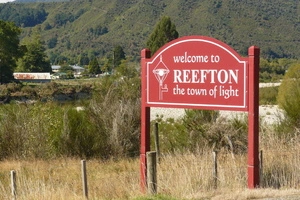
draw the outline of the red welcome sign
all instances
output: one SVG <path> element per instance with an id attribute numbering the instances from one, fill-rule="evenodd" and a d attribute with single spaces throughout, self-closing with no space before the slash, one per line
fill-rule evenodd
<path id="1" fill-rule="evenodd" d="M 238 55 L 234 50 L 224 43 L 212 38 L 201 36 L 186 36 L 170 42 L 158 50 L 155 55 L 151 57 L 151 53 L 148 49 L 141 50 L 141 66 L 142 70 L 141 77 L 142 90 L 141 107 L 141 138 L 140 160 L 141 186 L 144 191 L 146 187 L 147 170 L 146 152 L 150 151 L 150 107 L 165 107 L 169 108 L 176 107 L 180 108 L 222 110 L 244 111 L 248 111 L 248 188 L 255 188 L 259 186 L 259 106 L 258 102 L 259 90 L 259 47 L 251 46 L 248 50 L 248 57 L 244 58 Z"/>
<path id="2" fill-rule="evenodd" d="M 247 59 L 242 58 L 238 55 L 227 45 L 211 38 L 196 36 L 189 36 L 171 42 L 161 51 L 154 55 L 152 59 L 147 62 L 146 70 L 147 104 L 152 107 L 156 106 L 163 107 L 179 107 L 190 108 L 213 109 L 236 110 L 247 110 Z"/>

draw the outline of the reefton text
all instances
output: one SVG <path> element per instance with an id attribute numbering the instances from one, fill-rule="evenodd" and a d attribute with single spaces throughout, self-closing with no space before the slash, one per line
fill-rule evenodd
<path id="1" fill-rule="evenodd" d="M 221 69 L 223 70 L 205 69 L 202 69 L 198 70 L 173 70 L 174 74 L 174 78 L 173 82 L 176 83 L 210 83 L 231 84 L 237 84 L 238 82 L 238 76 L 239 70 L 234 70 L 228 69 L 230 70 Z"/>

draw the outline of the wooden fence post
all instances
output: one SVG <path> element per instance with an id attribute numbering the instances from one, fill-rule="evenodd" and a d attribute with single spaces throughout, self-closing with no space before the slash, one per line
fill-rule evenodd
<path id="1" fill-rule="evenodd" d="M 160 155 L 159 140 L 159 133 L 158 124 L 156 121 L 155 126 L 154 132 L 155 136 L 155 148 L 157 155 L 156 154 L 157 159 L 157 163 L 159 163 L 160 159 Z"/>
<path id="2" fill-rule="evenodd" d="M 86 162 L 85 160 L 81 160 L 82 177 L 83 193 L 86 199 L 88 199 L 88 190 L 87 179 L 86 166 Z"/>
<path id="3" fill-rule="evenodd" d="M 13 198 L 14 199 L 16 199 L 17 191 L 17 189 L 16 186 L 17 188 L 16 183 L 16 172 L 15 170 L 11 170 L 11 190 Z"/>
<path id="4" fill-rule="evenodd" d="M 213 151 L 213 185 L 214 189 L 217 189 L 218 176 L 218 172 L 217 159 L 217 152 L 215 151 Z"/>
<path id="5" fill-rule="evenodd" d="M 259 157 L 259 169 L 260 171 L 259 172 L 260 176 L 259 174 L 260 178 L 260 182 L 261 186 L 263 186 L 262 182 L 263 184 L 263 152 L 261 149 Z"/>
<path id="6" fill-rule="evenodd" d="M 157 181 L 156 164 L 156 153 L 155 151 L 151 151 L 146 153 L 147 161 L 147 185 L 148 193 L 151 194 L 156 194 L 157 192 Z"/>

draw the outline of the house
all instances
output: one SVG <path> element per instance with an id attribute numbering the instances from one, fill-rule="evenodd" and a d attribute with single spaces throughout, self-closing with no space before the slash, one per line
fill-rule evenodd
<path id="1" fill-rule="evenodd" d="M 34 82 L 38 83 L 45 82 L 50 82 L 51 80 L 50 73 L 13 73 L 14 78 L 17 80 L 24 82 Z"/>
<path id="2" fill-rule="evenodd" d="M 67 79 L 68 77 L 66 73 L 62 72 L 57 72 L 51 75 L 51 79 Z"/>
<path id="3" fill-rule="evenodd" d="M 53 72 L 58 72 L 61 67 L 62 66 L 56 65 L 52 65 L 51 67 Z"/>
<path id="4" fill-rule="evenodd" d="M 72 68 L 74 72 L 73 71 L 74 77 L 80 77 L 82 72 L 86 71 L 85 70 L 84 68 L 77 65 L 71 65 L 70 67 Z M 52 65 L 51 67 L 53 72 L 58 73 L 61 67 L 62 66 L 57 65 Z"/>
<path id="5" fill-rule="evenodd" d="M 85 70 L 84 68 L 77 65 L 72 65 L 74 66 L 71 66 L 74 72 L 74 77 L 80 77 L 82 72 L 86 71 Z"/>

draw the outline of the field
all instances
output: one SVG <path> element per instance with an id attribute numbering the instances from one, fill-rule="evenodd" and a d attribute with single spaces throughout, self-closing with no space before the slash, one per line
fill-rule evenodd
<path id="1" fill-rule="evenodd" d="M 233 153 L 227 149 L 221 149 L 217 155 L 218 172 L 216 188 L 212 174 L 213 168 L 212 147 L 201 146 L 192 152 L 186 151 L 172 151 L 166 148 L 162 148 L 161 159 L 157 167 L 158 183 L 158 195 L 153 196 L 146 193 L 142 193 L 140 189 L 140 169 L 138 157 L 127 158 L 123 157 L 116 158 L 117 153 L 111 155 L 105 159 L 101 159 L 96 156 L 87 160 L 87 178 L 89 199 L 125 199 L 146 200 L 159 199 L 164 200 L 199 199 L 258 199 L 271 198 L 284 199 L 288 198 L 295 199 L 300 196 L 300 179 L 299 175 L 300 167 L 300 142 L 299 130 L 288 134 L 276 130 L 276 124 L 260 123 L 261 174 L 261 184 L 259 189 L 251 190 L 247 189 L 247 155 L 244 151 Z M 16 199 L 32 200 L 39 199 L 51 200 L 62 199 L 85 199 L 82 188 L 81 165 L 81 157 L 77 154 L 73 155 L 76 140 L 61 140 L 62 147 L 67 148 L 67 153 L 58 151 L 54 154 L 47 154 L 45 146 L 49 141 L 35 138 L 49 133 L 43 129 L 62 116 L 67 117 L 63 109 L 55 104 L 38 104 L 32 108 L 28 105 L 11 107 L 11 113 L 3 108 L 9 117 L 3 123 L 7 125 L 4 130 L 8 137 L 15 135 L 17 139 L 24 138 L 31 142 L 35 141 L 34 145 L 21 149 L 17 142 L 13 148 L 9 142 L 7 146 L 3 145 L 7 151 L 22 150 L 20 155 L 3 158 L 0 162 L 0 199 L 12 199 L 10 170 L 16 170 Z M 70 115 L 70 127 L 77 125 L 79 121 L 88 122 L 90 115 L 82 115 L 85 111 L 77 112 L 68 109 L 72 115 Z M 266 95 L 261 100 L 276 106 L 277 89 L 261 92 Z M 76 127 L 76 132 L 81 136 L 91 124 L 86 124 Z M 266 117 L 274 116 L 272 112 L 263 107 Z M 26 130 L 19 130 L 19 127 L 28 123 L 35 126 L 28 126 Z M 109 118 L 113 114 L 99 112 L 102 115 L 107 114 L 104 118 Z M 56 129 L 69 130 L 66 128 L 48 128 L 55 133 Z M 119 126 L 118 133 L 129 125 Z M 166 118 L 173 113 L 162 113 Z M 175 135 L 169 134 L 168 143 Z M 92 108 L 96 108 L 103 104 L 95 104 Z M 65 142 L 70 142 L 71 146 L 64 146 Z M 160 134 L 161 140 L 167 134 Z M 126 89 L 123 94 L 131 94 Z M 62 85 L 73 85 L 67 82 Z M 33 155 L 41 155 L 39 159 Z M 173 131 L 170 127 L 166 131 Z M 105 143 L 105 148 L 110 144 Z M 114 142 L 110 146 L 116 146 Z M 49 114 L 44 116 L 43 112 Z M 116 140 L 106 140 L 111 142 Z M 139 123 L 140 118 L 136 119 Z"/>
<path id="2" fill-rule="evenodd" d="M 288 196 L 294 199 L 300 195 L 299 166 L 300 166 L 299 149 L 299 137 L 294 137 L 295 141 L 285 141 L 277 139 L 271 134 L 262 133 L 261 136 L 261 148 L 263 152 L 263 174 L 261 181 L 261 188 L 253 190 L 247 189 L 247 155 L 234 155 L 223 152 L 218 153 L 218 184 L 215 190 L 212 180 L 212 154 L 209 150 L 204 152 L 195 153 L 173 154 L 167 153 L 162 155 L 159 163 L 157 167 L 158 179 L 158 195 L 154 196 L 142 193 L 140 189 L 139 176 L 139 158 L 112 160 L 87 160 L 87 174 L 89 199 L 134 199 L 138 200 L 151 199 L 173 200 L 180 199 L 260 199 L 274 197 L 278 197 L 278 199 L 284 199 Z M 81 172 L 81 164 L 80 159 L 70 158 L 63 158 L 52 160 L 25 160 L 27 161 L 4 160 L 0 162 L 0 187 L 1 199 L 11 199 L 10 176 L 10 170 L 15 170 L 17 175 L 17 199 L 50 199 L 85 199 L 83 194 Z"/>

